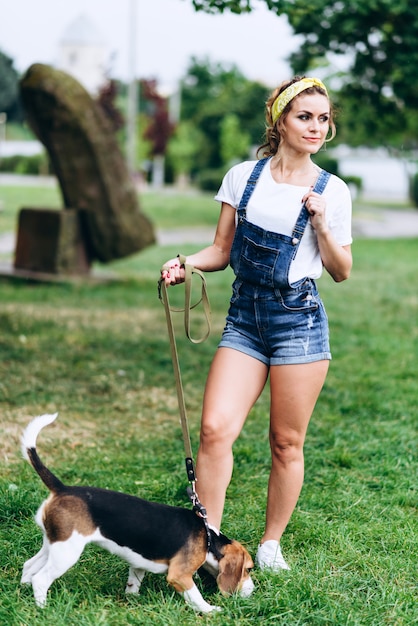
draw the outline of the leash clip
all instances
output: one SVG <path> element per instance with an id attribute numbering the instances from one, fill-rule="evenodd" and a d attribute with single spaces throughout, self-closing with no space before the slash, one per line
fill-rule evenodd
<path id="1" fill-rule="evenodd" d="M 207 519 L 207 513 L 206 509 L 200 501 L 193 485 L 188 487 L 187 491 L 189 498 L 191 501 L 193 506 L 193 510 L 197 513 L 197 515 L 205 520 Z"/>
<path id="2" fill-rule="evenodd" d="M 209 525 L 207 519 L 207 513 L 206 509 L 200 501 L 198 496 L 195 490 L 195 485 L 193 482 L 192 486 L 187 486 L 187 493 L 191 501 L 193 506 L 193 510 L 203 521 L 205 528 L 207 536 L 207 549 L 209 550 L 211 543 L 211 537 Z"/>

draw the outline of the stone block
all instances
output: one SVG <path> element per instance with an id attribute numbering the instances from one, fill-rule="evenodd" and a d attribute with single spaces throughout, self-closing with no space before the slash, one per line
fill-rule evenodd
<path id="1" fill-rule="evenodd" d="M 36 208 L 22 208 L 19 213 L 18 220 L 18 228 L 14 264 L 15 269 L 38 273 L 51 274 L 88 274 L 90 269 L 89 255 L 83 234 L 82 216 L 79 211 L 73 209 L 59 210 Z"/>

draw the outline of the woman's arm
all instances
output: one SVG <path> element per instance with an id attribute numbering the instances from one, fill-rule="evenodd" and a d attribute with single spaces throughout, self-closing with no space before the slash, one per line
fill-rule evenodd
<path id="1" fill-rule="evenodd" d="M 329 228 L 325 217 L 326 213 L 326 203 L 324 197 L 310 190 L 303 199 L 311 216 L 311 223 L 316 233 L 320 255 L 324 266 L 335 282 L 341 282 L 349 278 L 352 266 L 352 260 L 351 245 L 341 246 L 336 240 Z"/>
<path id="2" fill-rule="evenodd" d="M 335 282 L 341 282 L 349 278 L 352 266 L 352 260 L 351 245 L 343 246 L 339 245 L 335 240 L 331 232 L 329 230 L 325 232 L 317 232 L 317 237 L 321 258 L 324 266 Z"/>
<path id="3" fill-rule="evenodd" d="M 235 208 L 223 202 L 218 222 L 213 244 L 193 254 L 186 257 L 186 262 L 192 265 L 202 271 L 210 272 L 224 269 L 229 264 L 230 252 L 235 232 L 235 220 L 236 212 Z M 169 260 L 165 265 L 170 269 L 162 270 L 161 275 L 167 285 L 180 283 L 184 281 L 184 268 L 180 267 L 179 258 Z"/>

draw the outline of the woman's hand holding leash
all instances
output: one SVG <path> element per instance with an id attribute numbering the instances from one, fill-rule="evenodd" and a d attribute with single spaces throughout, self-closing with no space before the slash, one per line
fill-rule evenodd
<path id="1" fill-rule="evenodd" d="M 179 257 L 170 260 L 165 263 L 161 271 L 161 277 L 164 281 L 166 286 L 178 284 L 184 282 L 185 278 L 185 266 L 180 261 Z"/>

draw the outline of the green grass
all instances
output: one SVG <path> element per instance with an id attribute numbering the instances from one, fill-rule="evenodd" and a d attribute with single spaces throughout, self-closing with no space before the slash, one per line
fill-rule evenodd
<path id="1" fill-rule="evenodd" d="M 41 547 L 41 535 L 32 518 L 47 491 L 19 452 L 20 433 L 33 415 L 59 410 L 59 421 L 42 432 L 37 445 L 42 458 L 65 482 L 114 488 L 153 500 L 187 506 L 183 445 L 163 308 L 158 299 L 156 287 L 160 264 L 179 250 L 175 247 L 153 247 L 110 266 L 116 278 L 109 281 L 56 285 L 0 279 L 0 432 L 2 447 L 0 462 L 0 623 L 12 626 L 124 625 L 131 624 L 171 626 L 194 624 L 232 625 L 275 624 L 286 626 L 405 626 L 417 623 L 417 495 L 416 382 L 418 378 L 416 260 L 417 240 L 400 240 L 358 240 L 353 247 L 355 263 L 351 280 L 336 286 L 326 275 L 319 282 L 330 320 L 333 357 L 328 378 L 311 422 L 306 443 L 306 477 L 302 494 L 283 539 L 283 549 L 293 571 L 273 576 L 254 570 L 255 592 L 250 598 L 224 598 L 203 580 L 196 579 L 206 599 L 223 607 L 222 614 L 197 617 L 167 585 L 163 576 L 147 575 L 138 598 L 124 597 L 127 565 L 108 553 L 89 546 L 76 566 L 52 585 L 46 610 L 36 609 L 30 588 L 19 584 L 23 563 Z M 227 499 L 223 531 L 243 542 L 253 555 L 262 530 L 269 465 L 268 433 L 268 393 L 264 393 L 254 408 L 235 447 L 235 470 Z M 194 346 L 185 339 L 180 320 L 176 318 L 177 339 L 193 447 L 197 448 L 201 400 L 206 374 L 223 325 L 231 277 L 230 270 L 206 276 L 213 313 L 212 336 L 203 344 Z M 162 228 L 175 223 L 183 205 L 192 224 L 198 226 L 201 213 L 211 216 L 213 202 L 208 198 L 144 194 L 143 204 Z M 182 297 L 182 287 L 169 291 L 173 303 Z M 203 317 L 197 311 L 194 324 L 199 325 Z M 186 245 L 181 251 L 189 252 L 198 246 Z"/>

